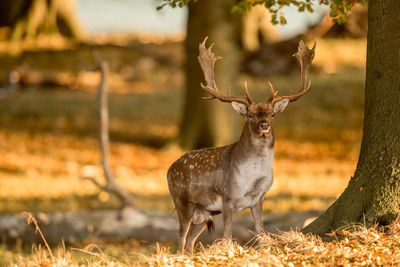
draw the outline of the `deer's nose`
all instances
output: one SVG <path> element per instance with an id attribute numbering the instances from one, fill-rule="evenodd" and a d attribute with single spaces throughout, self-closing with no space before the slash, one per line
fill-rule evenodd
<path id="1" fill-rule="evenodd" d="M 260 129 L 264 130 L 268 130 L 270 126 L 270 124 L 269 123 L 264 121 L 265 122 L 260 122 L 259 125 Z"/>

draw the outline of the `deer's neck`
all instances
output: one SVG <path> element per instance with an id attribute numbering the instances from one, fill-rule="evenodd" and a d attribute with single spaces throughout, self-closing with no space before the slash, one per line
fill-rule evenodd
<path id="1" fill-rule="evenodd" d="M 248 123 L 246 122 L 239 140 L 236 144 L 233 151 L 235 154 L 239 154 L 240 158 L 269 157 L 267 158 L 273 157 L 274 151 L 274 138 L 273 129 L 271 136 L 267 137 L 258 137 L 253 135 L 249 129 Z"/>

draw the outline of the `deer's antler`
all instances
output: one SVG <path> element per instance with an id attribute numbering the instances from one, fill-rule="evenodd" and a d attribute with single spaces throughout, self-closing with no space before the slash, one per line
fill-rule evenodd
<path id="1" fill-rule="evenodd" d="M 300 89 L 295 94 L 287 96 L 277 96 L 277 91 L 275 91 L 271 83 L 269 83 L 270 89 L 270 96 L 268 102 L 273 104 L 283 99 L 287 99 L 291 102 L 295 101 L 305 94 L 311 90 L 311 79 L 309 82 L 309 77 L 312 61 L 314 57 L 315 53 L 316 41 L 313 46 L 310 50 L 304 40 L 300 40 L 298 47 L 298 51 L 292 55 L 297 58 L 300 64 L 301 70 L 301 82 Z M 307 83 L 307 88 L 306 86 Z"/>
<path id="2" fill-rule="evenodd" d="M 198 60 L 200 64 L 204 74 L 205 80 L 207 85 L 203 85 L 201 82 L 201 87 L 211 95 L 207 97 L 203 97 L 203 99 L 218 99 L 223 102 L 236 102 L 244 104 L 248 106 L 253 103 L 253 102 L 248 91 L 247 86 L 245 86 L 245 90 L 246 96 L 230 96 L 230 89 L 227 95 L 223 95 L 218 89 L 215 82 L 214 73 L 214 65 L 216 61 L 223 57 L 215 56 L 212 50 L 213 44 L 211 44 L 207 50 L 206 46 L 206 42 L 208 38 L 207 36 L 203 41 L 203 42 L 199 44 L 199 53 Z"/>

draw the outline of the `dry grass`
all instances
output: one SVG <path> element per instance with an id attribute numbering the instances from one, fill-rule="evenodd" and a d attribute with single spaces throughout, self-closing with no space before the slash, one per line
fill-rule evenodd
<path id="1" fill-rule="evenodd" d="M 368 228 L 358 225 L 350 226 L 345 229 L 329 234 L 333 241 L 325 242 L 319 237 L 308 234 L 306 235 L 296 231 L 284 232 L 277 234 L 267 234 L 257 237 L 259 243 L 251 245 L 242 246 L 231 240 L 219 240 L 204 249 L 200 244 L 193 256 L 171 254 L 167 248 L 158 246 L 154 255 L 149 256 L 139 255 L 139 259 L 132 260 L 127 254 L 122 260 L 118 260 L 102 252 L 95 244 L 82 249 L 72 249 L 60 248 L 51 253 L 43 248 L 35 249 L 31 257 L 18 257 L 12 266 L 152 266 L 398 266 L 400 262 L 400 223 L 397 221 L 384 229 Z M 82 259 L 82 254 L 86 255 L 86 258 Z"/>
<path id="2" fill-rule="evenodd" d="M 192 257 L 174 255 L 165 250 L 158 251 L 156 255 L 144 258 L 141 264 L 149 266 L 260 266 L 388 266 L 394 266 L 400 264 L 400 234 L 399 221 L 379 232 L 376 228 L 368 229 L 362 226 L 352 226 L 340 231 L 329 234 L 335 240 L 331 242 L 324 242 L 318 237 L 309 234 L 305 235 L 297 231 L 285 232 L 276 235 L 272 234 L 266 234 L 259 237 L 260 247 L 241 246 L 235 242 L 228 240 L 218 241 L 206 249 L 202 249 Z"/>

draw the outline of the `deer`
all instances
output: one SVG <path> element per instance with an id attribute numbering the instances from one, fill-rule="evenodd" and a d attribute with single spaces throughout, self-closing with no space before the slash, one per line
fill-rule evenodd
<path id="1" fill-rule="evenodd" d="M 245 96 L 231 96 L 229 88 L 227 95 L 221 93 L 217 87 L 214 77 L 214 63 L 221 58 L 212 52 L 213 43 L 206 49 L 207 36 L 199 45 L 199 54 L 198 59 L 203 72 L 206 84 L 200 83 L 201 88 L 210 95 L 202 98 L 208 100 L 216 99 L 222 102 L 231 103 L 234 110 L 246 119 L 241 135 L 238 141 L 227 146 L 206 148 L 191 151 L 183 155 L 171 165 L 167 173 L 168 187 L 178 215 L 179 224 L 178 237 L 178 254 L 186 253 L 193 254 L 194 245 L 197 238 L 207 227 L 209 231 L 214 228 L 213 217 L 222 213 L 224 227 L 223 238 L 232 238 L 232 223 L 233 213 L 239 211 L 250 208 L 257 234 L 261 234 L 264 230 L 262 212 L 264 196 L 271 187 L 274 179 L 273 174 L 274 146 L 274 120 L 276 115 L 284 111 L 289 102 L 294 102 L 311 90 L 311 82 L 309 78 L 312 61 L 314 57 L 316 44 L 310 49 L 304 41 L 299 41 L 298 50 L 294 55 L 300 63 L 301 73 L 300 89 L 294 94 L 285 96 L 278 96 L 278 91 L 269 83 L 270 96 L 266 101 L 257 103 L 253 101 L 245 84 Z"/>

